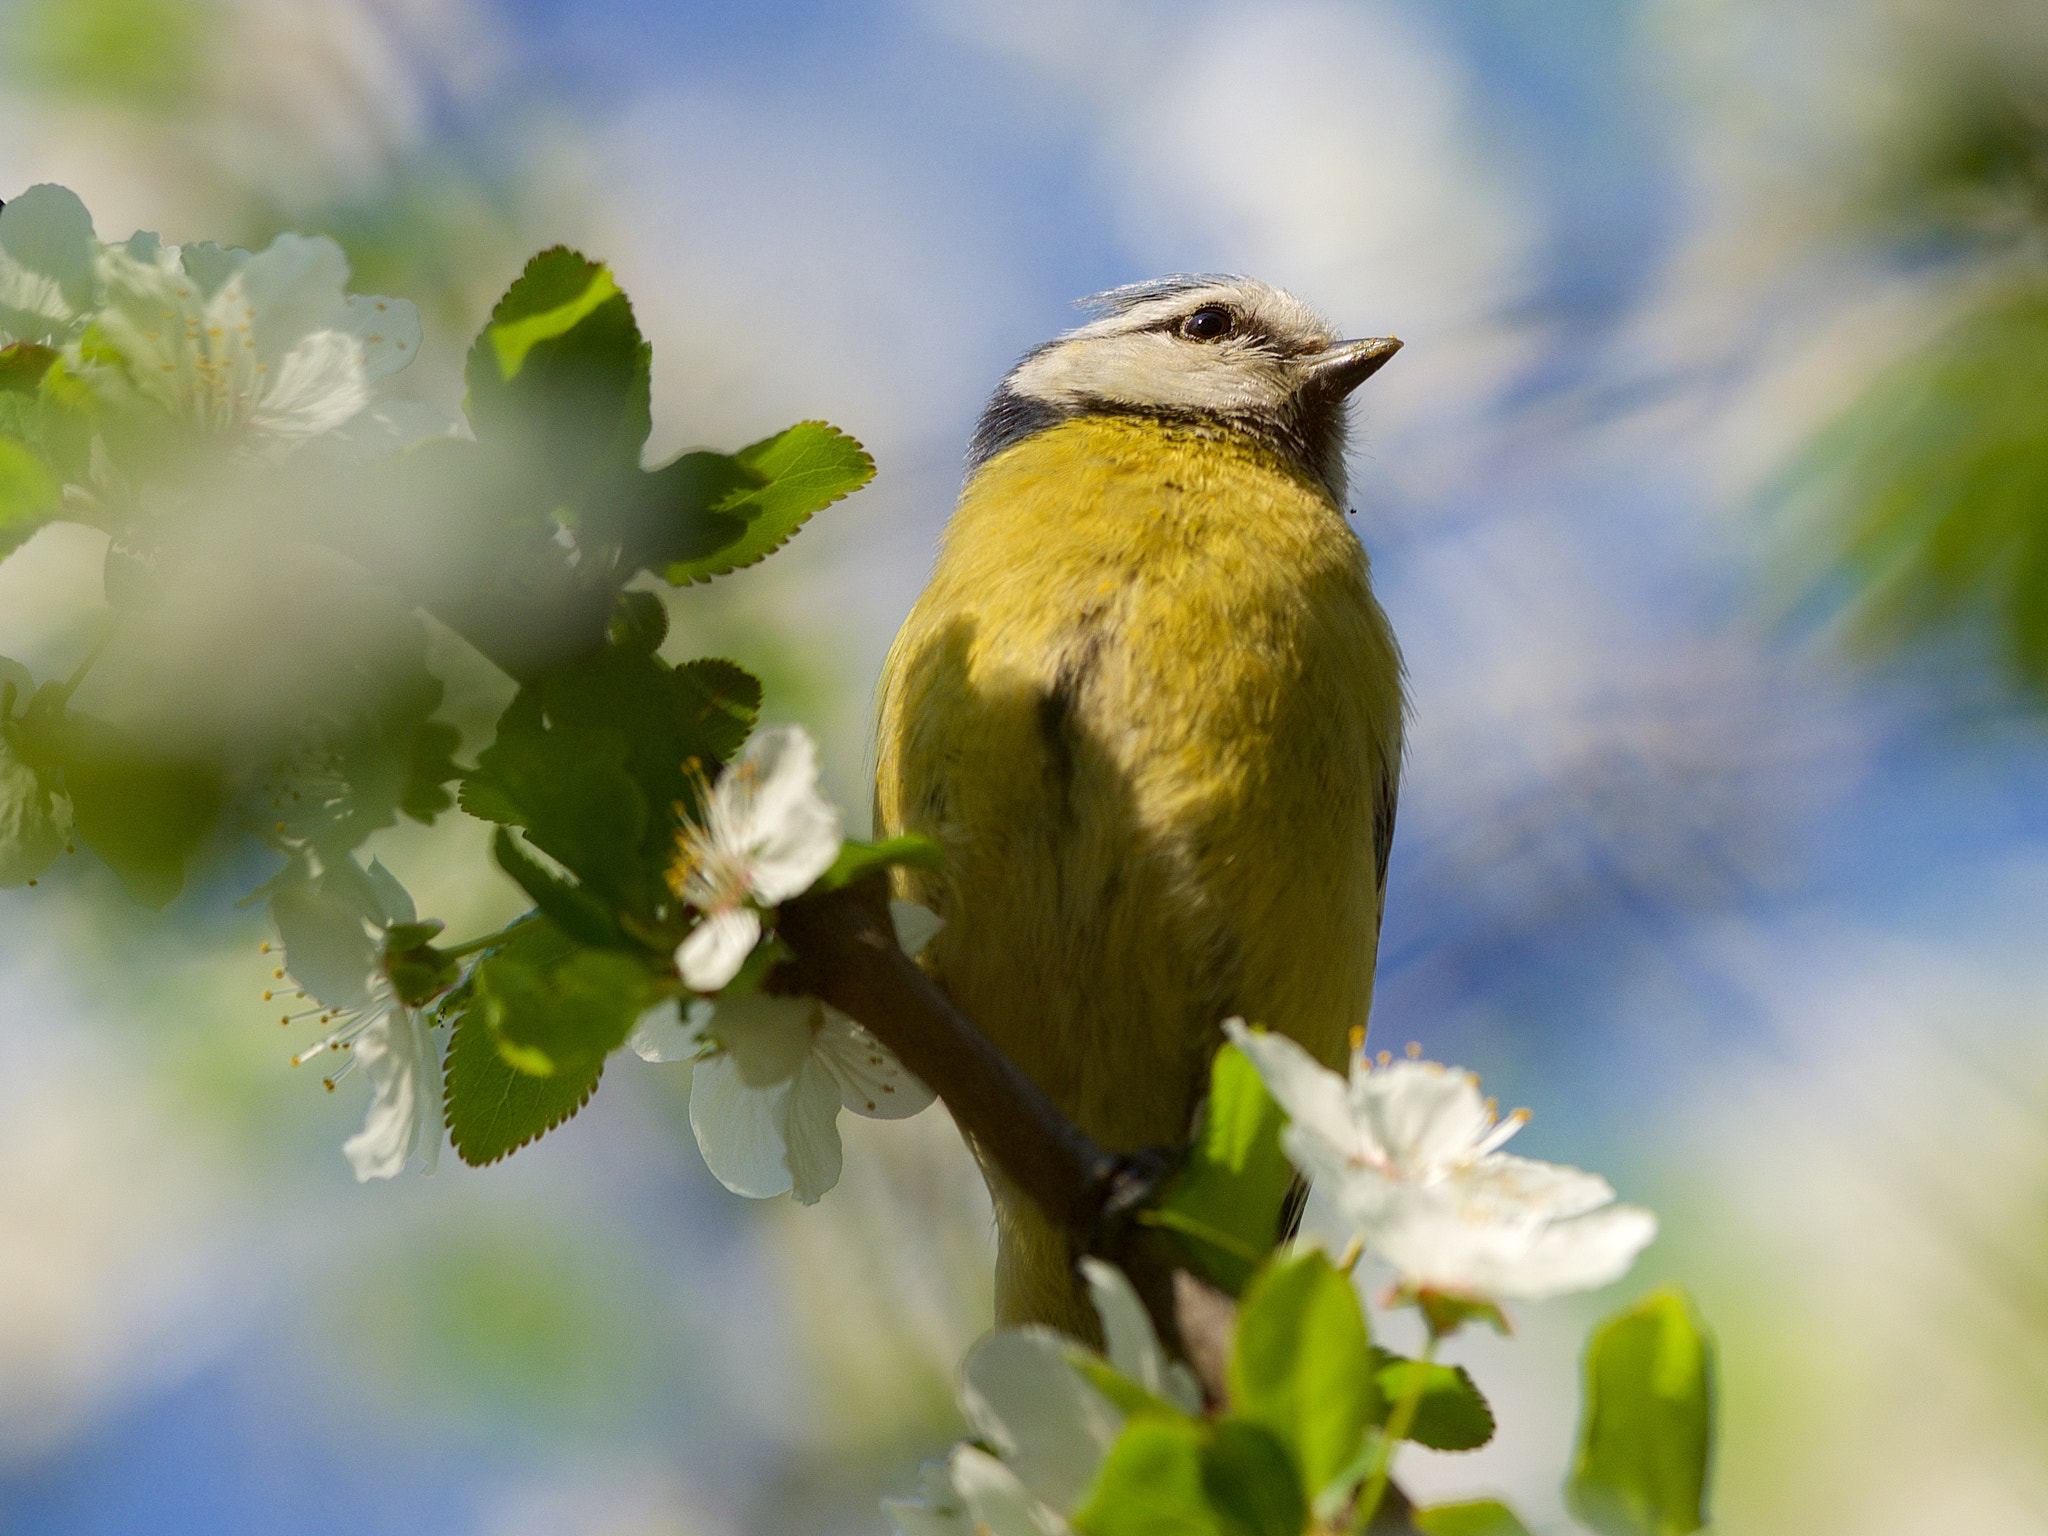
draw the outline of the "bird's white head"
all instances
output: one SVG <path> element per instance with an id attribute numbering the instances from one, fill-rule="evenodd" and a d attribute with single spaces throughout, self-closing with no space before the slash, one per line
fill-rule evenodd
<path id="1" fill-rule="evenodd" d="M 1341 504 L 1345 494 L 1344 456 L 1348 395 L 1401 347 L 1393 337 L 1347 342 L 1306 305 L 1286 292 L 1241 276 L 1172 276 L 1113 290 L 1081 302 L 1099 318 L 1032 351 L 1013 369 L 987 405 L 970 451 L 969 472 L 1008 445 L 1062 420 L 1088 414 L 1126 414 L 1215 423 L 1256 435 L 1319 476 Z"/>

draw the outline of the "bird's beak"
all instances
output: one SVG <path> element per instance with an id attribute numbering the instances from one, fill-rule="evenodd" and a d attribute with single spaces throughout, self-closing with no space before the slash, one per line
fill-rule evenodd
<path id="1" fill-rule="evenodd" d="M 1398 338 L 1386 337 L 1339 342 L 1304 361 L 1306 384 L 1335 399 L 1347 395 L 1380 368 L 1403 345 Z"/>

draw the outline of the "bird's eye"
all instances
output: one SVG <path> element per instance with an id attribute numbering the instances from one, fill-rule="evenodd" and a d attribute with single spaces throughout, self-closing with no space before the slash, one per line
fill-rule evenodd
<path id="1" fill-rule="evenodd" d="M 1181 334 L 1189 339 L 1208 341 L 1219 339 L 1229 334 L 1234 327 L 1234 317 L 1228 309 L 1220 306 L 1206 306 L 1193 312 L 1180 325 Z"/>

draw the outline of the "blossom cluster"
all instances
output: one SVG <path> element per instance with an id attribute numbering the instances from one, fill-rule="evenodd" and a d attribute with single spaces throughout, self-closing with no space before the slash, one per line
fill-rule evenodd
<path id="1" fill-rule="evenodd" d="M 415 359 L 422 335 L 417 311 L 410 301 L 347 293 L 348 263 L 332 238 L 281 234 L 259 254 L 210 244 L 170 245 L 146 231 L 114 244 L 99 240 L 84 204 L 66 187 L 36 185 L 0 209 L 0 341 L 46 347 L 57 353 L 65 370 L 110 409 L 155 416 L 190 434 L 252 458 L 277 458 L 324 436 L 366 440 L 390 434 L 399 413 L 376 406 L 371 386 Z M 393 442 L 419 433 L 415 423 Z"/>
<path id="2" fill-rule="evenodd" d="M 1290 1120 L 1281 1138 L 1286 1152 L 1337 1217 L 1341 1236 L 1352 1237 L 1391 1266 L 1404 1293 L 1481 1299 L 1538 1298 L 1605 1285 L 1621 1276 L 1656 1232 L 1655 1217 L 1641 1208 L 1614 1204 L 1615 1192 L 1603 1178 L 1576 1169 L 1506 1154 L 1498 1149 L 1528 1120 L 1524 1111 L 1499 1120 L 1472 1073 L 1419 1059 L 1374 1058 L 1355 1048 L 1348 1077 L 1323 1068 L 1295 1041 L 1230 1020 L 1224 1026 L 1231 1041 L 1250 1058 Z"/>

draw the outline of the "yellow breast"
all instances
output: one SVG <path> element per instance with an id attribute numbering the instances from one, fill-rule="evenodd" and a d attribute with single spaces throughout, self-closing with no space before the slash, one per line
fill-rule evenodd
<path id="1" fill-rule="evenodd" d="M 931 581 L 893 646 L 883 680 L 878 744 L 877 833 L 925 832 L 947 850 L 943 873 L 910 877 L 906 891 L 948 919 L 928 961 L 953 998 L 1093 1135 L 1114 1148 L 1181 1140 L 1223 1018 L 1238 1013 L 1295 1037 L 1328 1062 L 1366 1019 L 1400 752 L 1402 704 L 1398 650 L 1369 585 L 1366 557 L 1322 483 L 1257 442 L 1233 433 L 1120 417 L 1082 417 L 1029 437 L 988 461 L 962 494 Z"/>

